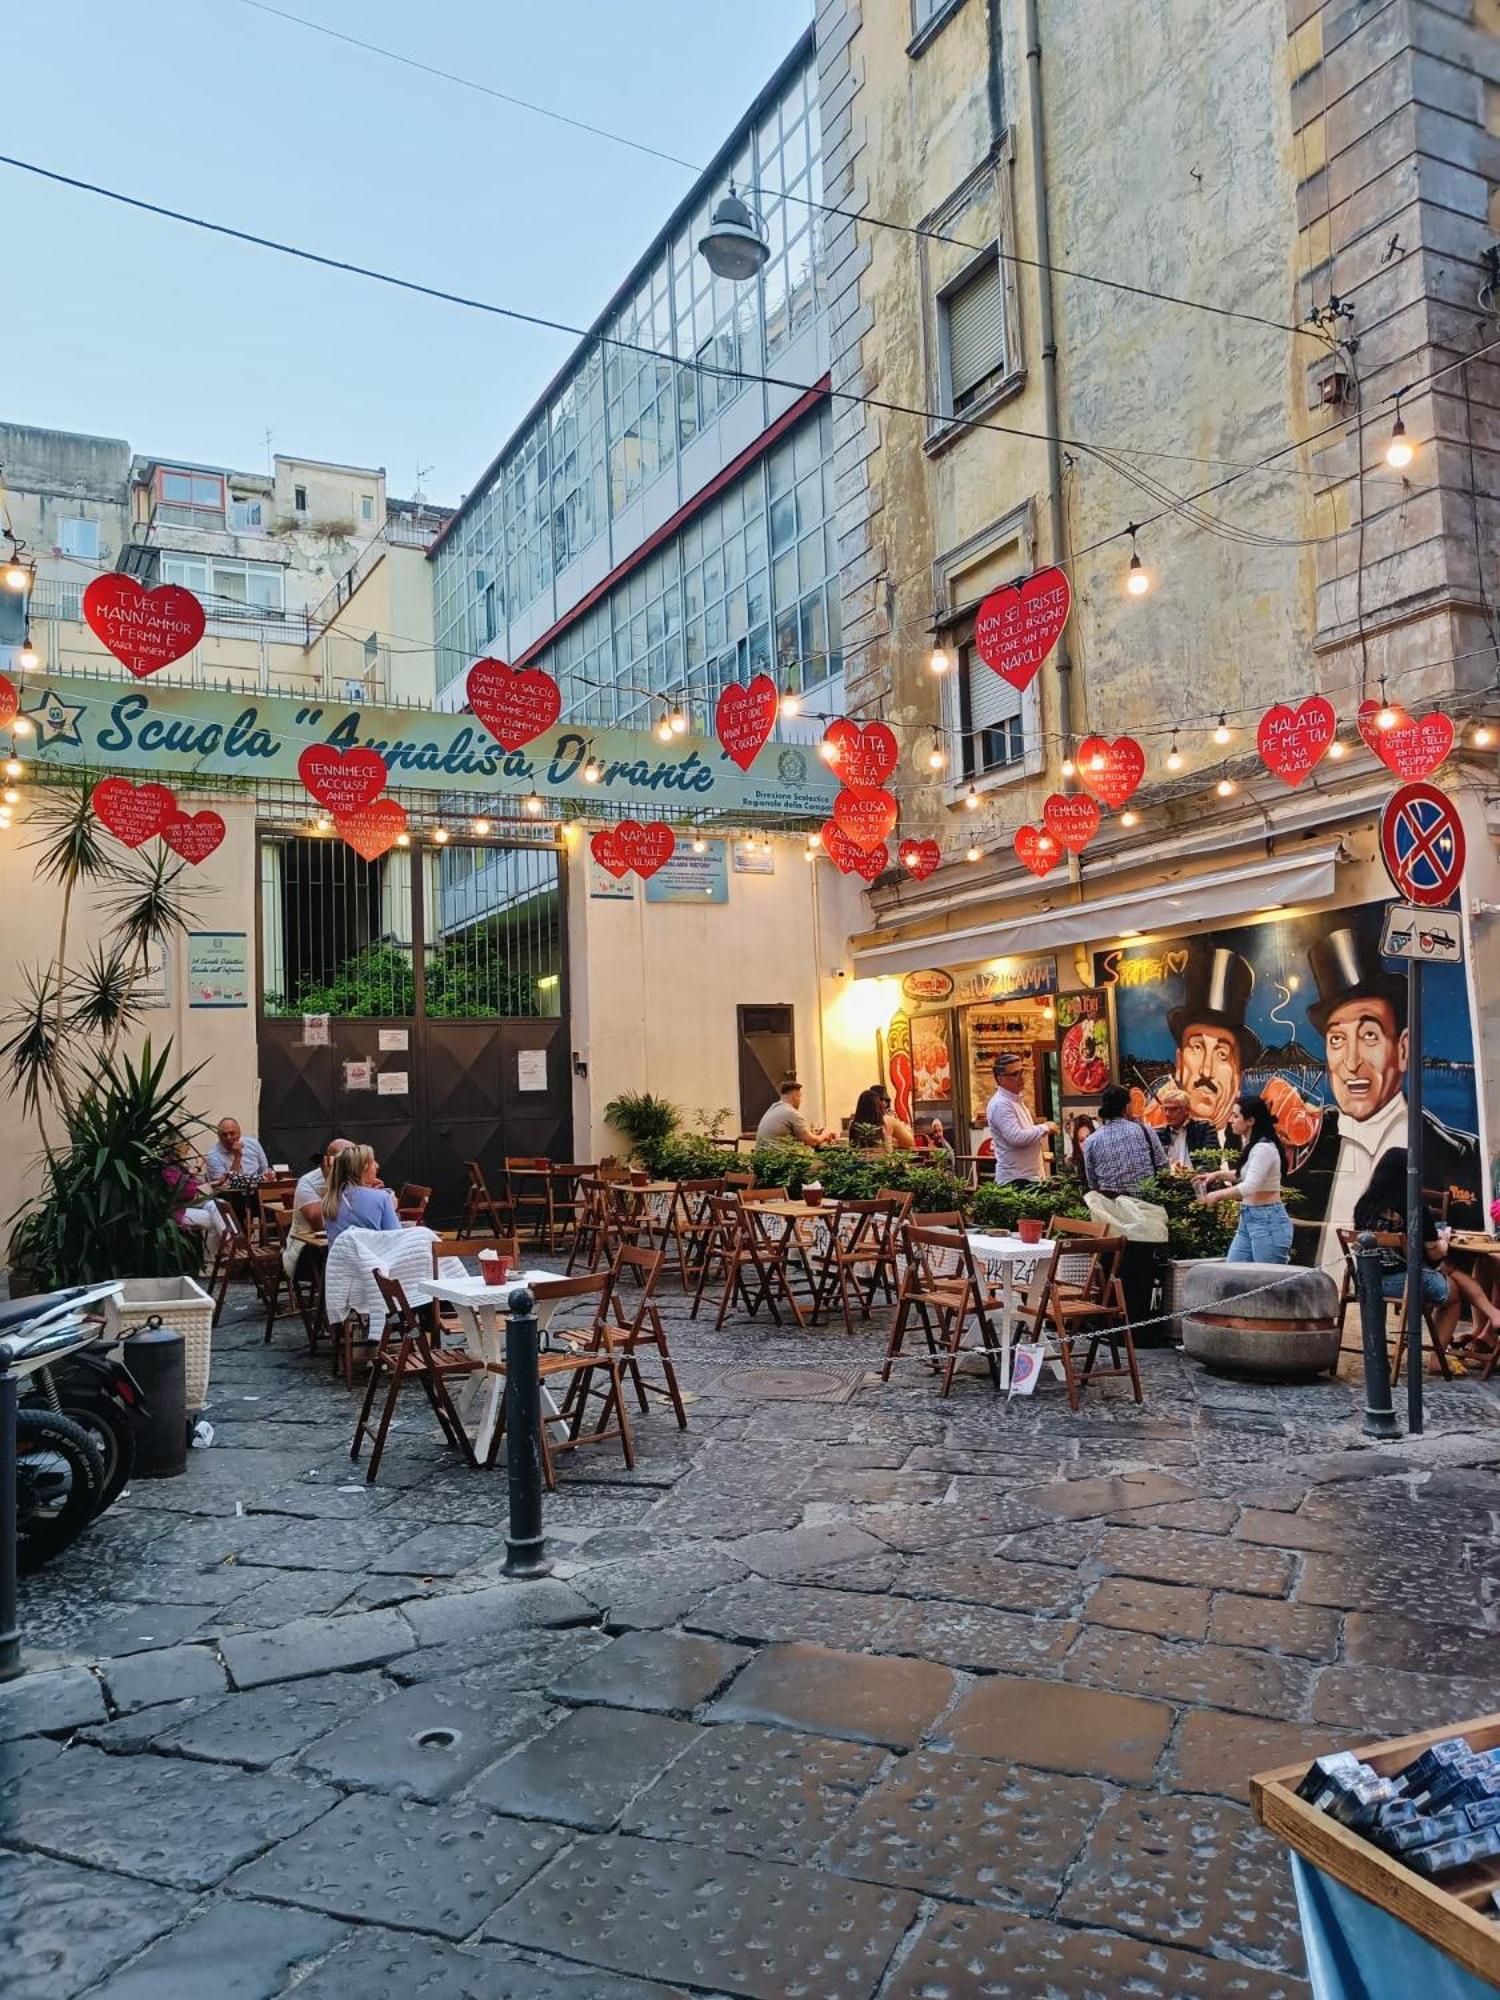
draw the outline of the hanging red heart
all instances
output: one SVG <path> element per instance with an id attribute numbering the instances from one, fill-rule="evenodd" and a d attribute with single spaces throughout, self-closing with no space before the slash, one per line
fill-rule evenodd
<path id="1" fill-rule="evenodd" d="M 181 586 L 167 583 L 146 591 L 134 578 L 115 571 L 96 576 L 83 592 L 82 613 L 92 630 L 135 678 L 145 678 L 191 651 L 203 637 L 206 616 L 198 598 Z"/>
<path id="2" fill-rule="evenodd" d="M 824 740 L 830 748 L 829 763 L 849 792 L 878 791 L 895 768 L 899 757 L 899 747 L 894 733 L 885 723 L 875 722 L 862 725 L 840 718 L 828 726 Z"/>
<path id="3" fill-rule="evenodd" d="M 19 695 L 16 687 L 5 675 L 0 675 L 0 729 L 7 729 L 19 712 Z"/>
<path id="4" fill-rule="evenodd" d="M 1014 837 L 1014 849 L 1023 866 L 1038 877 L 1044 877 L 1058 864 L 1061 851 L 1055 838 L 1043 829 L 1027 824 L 1018 829 Z"/>
<path id="5" fill-rule="evenodd" d="M 468 704 L 485 728 L 506 751 L 516 751 L 555 724 L 561 709 L 561 692 L 555 679 L 538 668 L 514 668 L 501 661 L 485 657 L 469 669 L 466 686 Z"/>
<path id="6" fill-rule="evenodd" d="M 162 830 L 162 838 L 181 858 L 195 866 L 199 865 L 220 846 L 226 835 L 226 824 L 217 811 L 205 810 L 192 814 L 178 811 Z"/>
<path id="7" fill-rule="evenodd" d="M 1074 853 L 1081 853 L 1097 831 L 1101 816 L 1099 805 L 1095 799 L 1082 794 L 1069 795 L 1054 793 L 1046 799 L 1043 810 L 1044 826 L 1061 848 Z"/>
<path id="8" fill-rule="evenodd" d="M 1331 703 L 1321 696 L 1312 696 L 1295 708 L 1285 704 L 1274 705 L 1260 720 L 1257 730 L 1257 749 L 1266 768 L 1295 788 L 1306 778 L 1328 750 L 1337 732 L 1337 715 Z"/>
<path id="9" fill-rule="evenodd" d="M 623 820 L 615 828 L 616 850 L 628 869 L 647 879 L 656 873 L 672 856 L 676 846 L 675 834 L 665 822 L 640 823 L 633 820 Z"/>
<path id="10" fill-rule="evenodd" d="M 1423 780 L 1435 772 L 1451 752 L 1455 737 L 1455 724 L 1438 710 L 1418 719 L 1396 705 L 1367 700 L 1359 705 L 1358 726 L 1361 737 L 1387 767 L 1408 783 Z M 1387 705 L 1397 720 L 1390 729 L 1380 729 L 1376 719 Z"/>
<path id="11" fill-rule="evenodd" d="M 856 852 L 848 867 L 843 872 L 856 874 L 868 884 L 873 884 L 890 866 L 889 848 L 882 842 L 876 849 L 863 852 Z"/>
<path id="12" fill-rule="evenodd" d="M 981 659 L 1015 689 L 1025 691 L 1061 633 L 1070 612 L 1071 592 L 1068 577 L 1054 566 L 1025 579 L 1022 583 L 996 591 L 983 601 L 976 618 L 974 642 Z"/>
<path id="13" fill-rule="evenodd" d="M 134 849 L 161 833 L 178 811 L 177 800 L 169 788 L 155 782 L 137 786 L 123 778 L 115 777 L 100 781 L 93 789 L 91 799 L 94 812 L 104 826 L 128 847 Z"/>
<path id="14" fill-rule="evenodd" d="M 598 864 L 617 880 L 622 879 L 630 870 L 630 864 L 620 856 L 614 830 L 609 828 L 602 828 L 593 835 L 590 844 L 591 853 Z"/>
<path id="15" fill-rule="evenodd" d="M 298 758 L 298 773 L 310 796 L 336 814 L 351 814 L 374 802 L 387 785 L 389 774 L 384 759 L 375 750 L 361 747 L 342 750 L 324 743 L 305 748 Z"/>
<path id="16" fill-rule="evenodd" d="M 896 826 L 899 812 L 897 801 L 889 792 L 878 789 L 867 792 L 857 792 L 846 788 L 837 795 L 833 808 L 833 819 L 852 842 L 866 853 L 881 844 Z"/>
<path id="17" fill-rule="evenodd" d="M 742 771 L 747 770 L 773 731 L 779 710 L 779 696 L 775 683 L 767 674 L 756 674 L 747 687 L 735 682 L 726 686 L 719 696 L 715 712 L 715 732 L 726 753 Z"/>
<path id="18" fill-rule="evenodd" d="M 835 820 L 829 819 L 822 827 L 821 838 L 824 851 L 842 874 L 858 873 L 871 882 L 889 863 L 888 849 L 883 843 L 873 850 L 865 850 L 852 841 Z M 879 862 L 872 869 L 871 862 Z"/>
<path id="19" fill-rule="evenodd" d="M 335 813 L 333 823 L 336 831 L 366 862 L 373 862 L 393 847 L 408 825 L 405 808 L 395 799 L 383 798 L 358 808 Z"/>
<path id="20" fill-rule="evenodd" d="M 1079 746 L 1076 762 L 1079 781 L 1098 798 L 1116 810 L 1123 807 L 1138 787 L 1144 775 L 1146 763 L 1145 755 L 1138 741 L 1124 736 L 1111 743 L 1101 737 L 1091 736 Z"/>
<path id="21" fill-rule="evenodd" d="M 940 865 L 942 856 L 938 842 L 932 839 L 902 841 L 898 851 L 898 860 L 917 881 L 923 881 L 933 874 Z"/>

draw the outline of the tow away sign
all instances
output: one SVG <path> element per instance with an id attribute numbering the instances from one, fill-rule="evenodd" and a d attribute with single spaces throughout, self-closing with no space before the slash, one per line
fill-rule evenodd
<path id="1" fill-rule="evenodd" d="M 1387 908 L 1381 946 L 1382 956 L 1425 962 L 1460 963 L 1462 956 L 1459 914 L 1456 910 L 1423 908 L 1393 903 Z"/>

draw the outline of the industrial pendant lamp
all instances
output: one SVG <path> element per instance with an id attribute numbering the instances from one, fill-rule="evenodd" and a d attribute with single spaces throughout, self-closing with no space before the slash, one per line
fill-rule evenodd
<path id="1" fill-rule="evenodd" d="M 758 218 L 736 192 L 732 180 L 727 193 L 714 208 L 708 231 L 697 246 L 715 275 L 736 282 L 753 279 L 768 260 L 769 248 L 764 229 Z"/>

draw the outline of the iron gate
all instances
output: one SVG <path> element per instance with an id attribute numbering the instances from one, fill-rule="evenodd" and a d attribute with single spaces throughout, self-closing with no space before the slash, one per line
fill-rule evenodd
<path id="1" fill-rule="evenodd" d="M 563 869 L 555 847 L 419 836 L 370 864 L 335 837 L 265 830 L 258 841 L 259 1133 L 271 1156 L 303 1169 L 335 1134 L 375 1146 L 383 1182 L 395 1189 L 407 1182 L 433 1187 L 432 1218 L 451 1223 L 462 1212 L 466 1160 L 477 1159 L 497 1182 L 506 1155 L 572 1156 Z"/>

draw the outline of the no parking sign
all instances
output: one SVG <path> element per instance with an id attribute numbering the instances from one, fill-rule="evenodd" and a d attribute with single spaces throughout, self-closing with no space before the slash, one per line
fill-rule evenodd
<path id="1" fill-rule="evenodd" d="M 1466 858 L 1465 836 L 1455 808 L 1446 795 L 1430 784 L 1419 782 L 1402 786 L 1384 808 L 1380 823 L 1381 854 L 1387 871 L 1399 894 L 1407 901 L 1427 908 L 1448 904 L 1461 880 Z"/>

